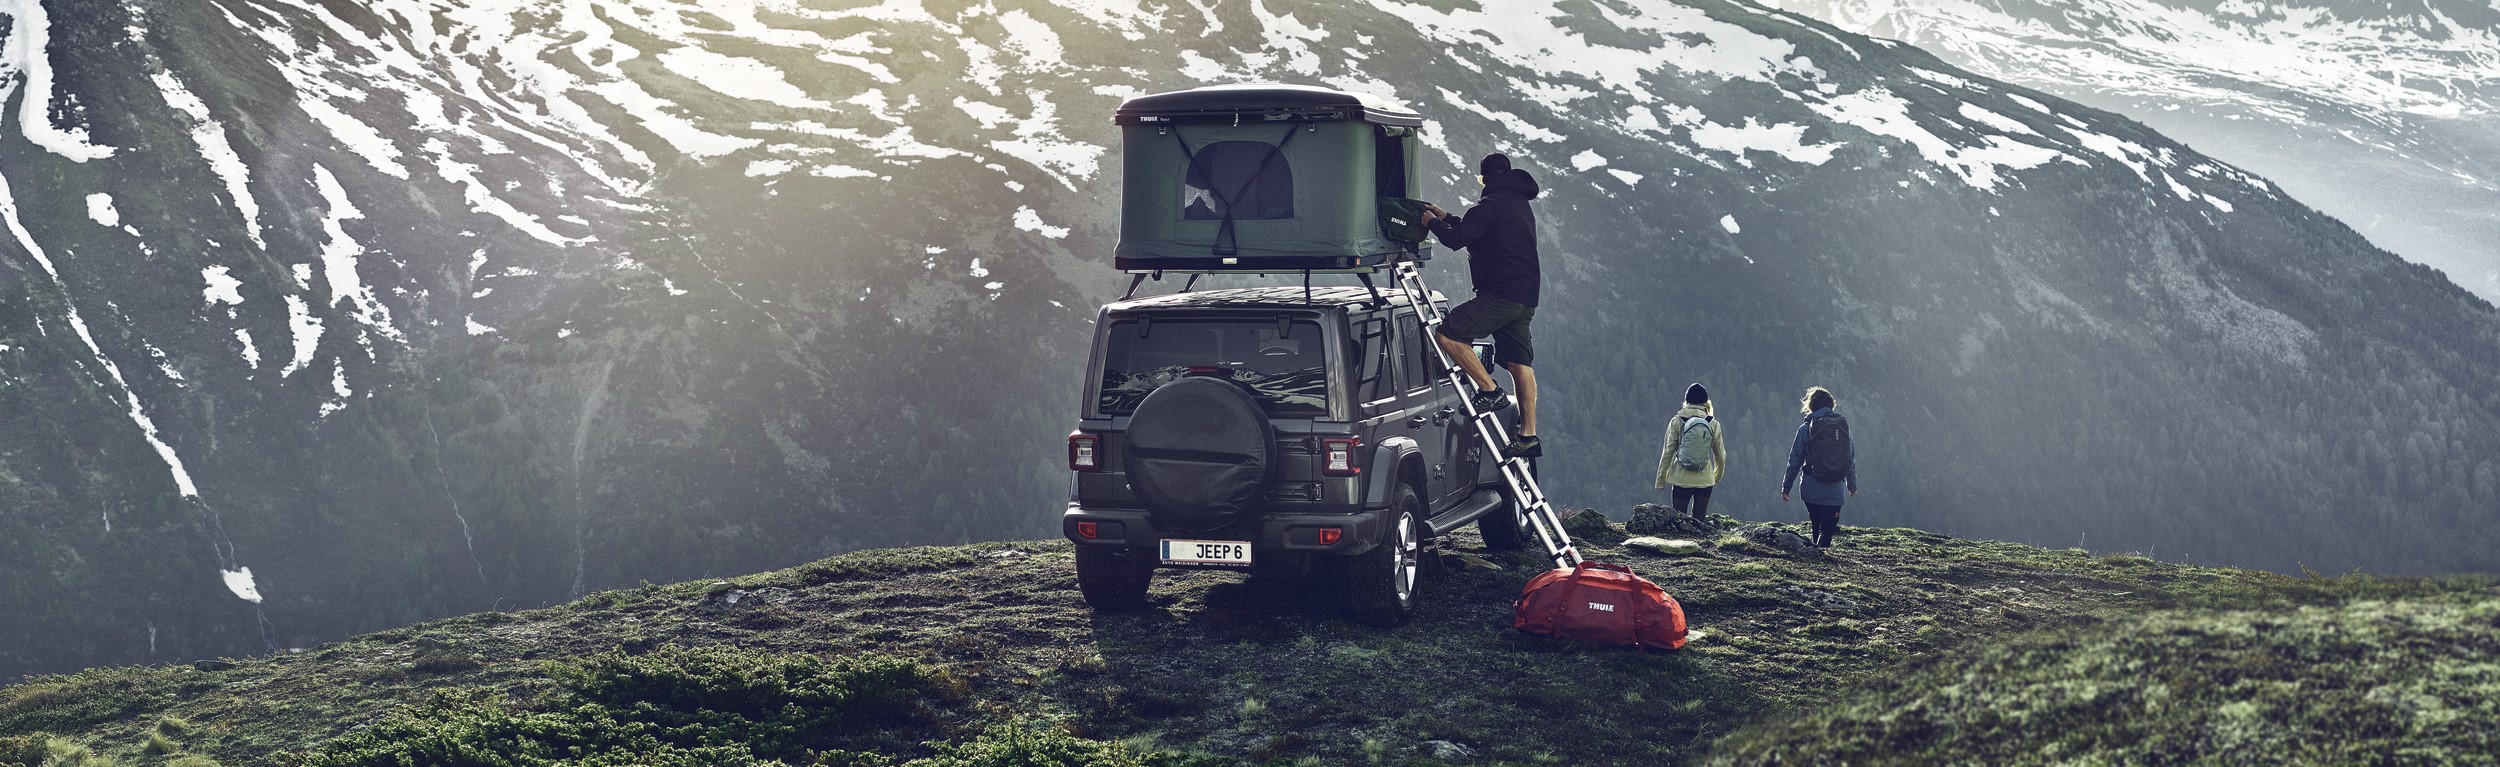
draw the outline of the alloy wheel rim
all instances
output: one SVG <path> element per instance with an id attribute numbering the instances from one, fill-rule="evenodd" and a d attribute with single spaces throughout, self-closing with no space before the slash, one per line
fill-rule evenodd
<path id="1" fill-rule="evenodd" d="M 1398 553 L 1393 558 L 1393 578 L 1401 604 L 1411 599 L 1416 578 L 1418 542 L 1414 527 L 1413 516 L 1409 514 L 1400 516 L 1398 531 Z"/>

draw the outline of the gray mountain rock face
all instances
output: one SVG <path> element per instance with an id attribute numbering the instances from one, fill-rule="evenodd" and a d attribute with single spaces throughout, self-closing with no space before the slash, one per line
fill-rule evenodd
<path id="1" fill-rule="evenodd" d="M 1708 381 L 1728 432 L 1729 470 L 1713 511 L 1766 519 L 1804 385 L 1834 386 L 1859 438 L 1862 484 L 1843 521 L 2096 546 L 2289 569 L 2451 570 L 2494 564 L 2459 528 L 2500 501 L 2500 438 L 2477 426 L 2500 414 L 2500 324 L 2489 305 L 2297 202 L 2270 182 L 2111 114 L 1962 72 L 1917 50 L 1746 4 L 1528 3 L 1497 8 L 1335 3 L 881 5 L 486 2 L 146 1 L 122 4 L 16 4 L 0 142 L 0 616 L 0 675 L 269 652 L 446 614 L 547 604 L 609 588 L 775 568 L 859 547 L 1053 535 L 1093 309 L 1125 282 L 1107 270 L 1118 194 L 1110 109 L 1133 94 L 1253 78 L 1327 84 L 1398 98 L 1431 117 L 1428 198 L 1461 209 L 1480 153 L 1503 150 L 1540 177 L 1546 281 L 1538 326 L 1549 489 L 1575 507 L 1649 502 L 1660 433 L 1684 381 Z M 1435 284 L 1463 298 L 1462 256 L 1442 254 Z"/>
<path id="2" fill-rule="evenodd" d="M 2483 0 L 2430 0 L 2402 3 L 2326 0 L 2112 2 L 2104 0 L 1997 0 L 1989 2 L 1901 2 L 1897 0 L 1775 0 L 1767 4 L 1823 19 L 1849 30 L 1912 43 L 1972 72 L 2034 88 L 2134 117 L 2186 144 L 2264 175 L 2301 200 L 2352 224 L 2374 243 L 2439 270 L 2486 300 L 2500 300 L 2500 212 L 2500 8 Z"/>

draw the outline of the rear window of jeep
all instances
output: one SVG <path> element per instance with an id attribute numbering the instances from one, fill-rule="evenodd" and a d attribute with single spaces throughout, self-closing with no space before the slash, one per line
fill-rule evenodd
<path id="1" fill-rule="evenodd" d="M 1325 415 L 1329 385 L 1324 335 L 1316 322 L 1296 321 L 1281 324 L 1275 320 L 1157 319 L 1147 322 L 1124 320 L 1113 323 L 1107 331 L 1098 407 L 1104 415 L 1130 414 L 1146 395 L 1163 384 L 1193 374 L 1223 377 L 1247 386 L 1273 415 Z"/>

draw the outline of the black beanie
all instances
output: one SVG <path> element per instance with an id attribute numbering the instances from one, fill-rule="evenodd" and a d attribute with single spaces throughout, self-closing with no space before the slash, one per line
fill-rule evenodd
<path id="1" fill-rule="evenodd" d="M 1499 152 L 1486 155 L 1479 163 L 1479 173 L 1489 179 L 1511 169 L 1510 159 L 1504 154 Z"/>
<path id="2" fill-rule="evenodd" d="M 1699 383 L 1693 383 L 1688 388 L 1684 397 L 1685 403 L 1696 405 L 1709 403 L 1708 391 Z"/>

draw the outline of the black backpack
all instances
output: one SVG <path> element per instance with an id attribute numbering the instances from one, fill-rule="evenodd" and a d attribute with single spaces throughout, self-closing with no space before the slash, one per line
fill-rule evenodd
<path id="1" fill-rule="evenodd" d="M 1852 454 L 1847 420 L 1836 413 L 1810 419 L 1809 434 L 1803 471 L 1816 480 L 1824 482 L 1837 482 L 1846 479 L 1851 473 Z"/>

